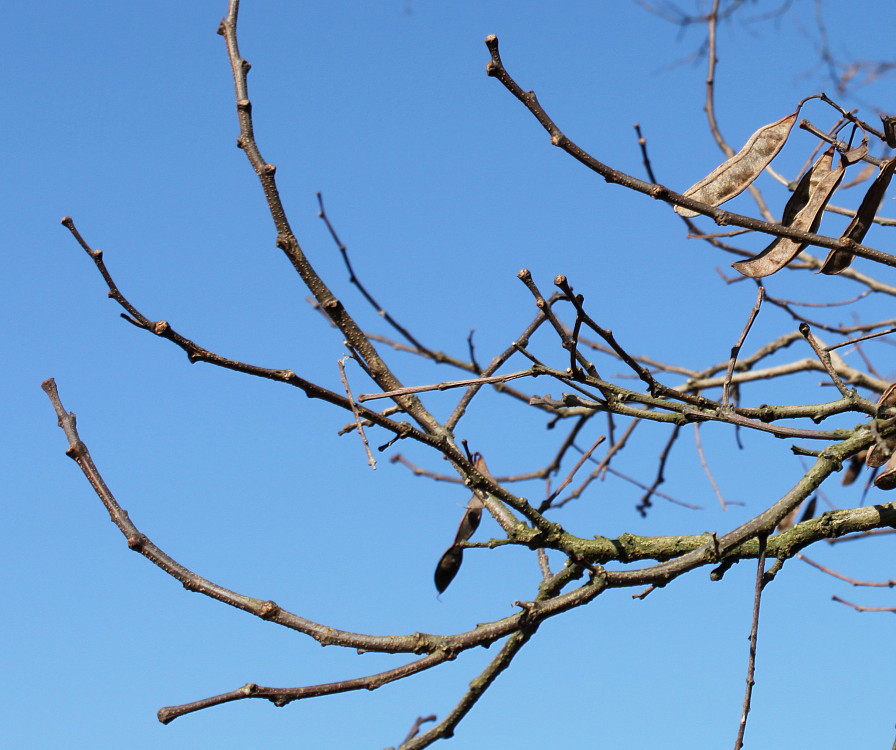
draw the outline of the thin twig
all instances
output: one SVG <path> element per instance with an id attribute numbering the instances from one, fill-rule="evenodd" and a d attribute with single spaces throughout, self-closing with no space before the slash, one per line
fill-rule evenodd
<path id="1" fill-rule="evenodd" d="M 812 333 L 809 325 L 805 323 L 800 323 L 799 330 L 815 352 L 824 368 L 837 388 L 844 397 L 848 399 L 854 395 L 854 391 L 852 391 L 843 383 L 832 364 L 829 350 L 818 342 L 816 338 Z"/>
<path id="2" fill-rule="evenodd" d="M 749 639 L 749 655 L 746 679 L 746 687 L 741 718 L 735 743 L 734 750 L 740 750 L 743 746 L 743 740 L 751 704 L 752 693 L 755 682 L 754 678 L 761 596 L 765 583 L 766 535 L 760 535 L 758 539 L 760 551 L 757 563 L 757 570 L 754 597 L 751 629 Z"/>
<path id="3" fill-rule="evenodd" d="M 276 167 L 263 158 L 255 137 L 251 103 L 248 91 L 248 73 L 251 66 L 240 54 L 237 36 L 239 0 L 230 0 L 227 13 L 219 25 L 218 32 L 225 40 L 234 82 L 237 114 L 240 128 L 237 144 L 243 151 L 259 179 L 277 235 L 277 245 L 287 257 L 317 302 L 343 334 L 347 343 L 358 355 L 359 363 L 369 372 L 382 390 L 398 390 L 403 385 L 382 358 L 372 343 L 314 269 L 301 247 L 289 223 L 275 179 Z M 427 432 L 442 435 L 443 431 L 437 420 L 423 406 L 414 395 L 397 397 L 397 403 Z"/>
<path id="4" fill-rule="evenodd" d="M 707 68 L 705 101 L 704 110 L 706 114 L 710 130 L 717 144 L 728 159 L 735 153 L 733 148 L 728 144 L 722 135 L 717 122 L 715 111 L 715 73 L 718 60 L 717 53 L 716 34 L 720 0 L 713 0 L 712 6 L 706 17 L 707 29 Z M 775 222 L 774 218 L 756 185 L 749 185 L 749 192 L 757 204 L 763 217 L 769 222 Z"/>
<path id="5" fill-rule="evenodd" d="M 856 587 L 878 587 L 891 588 L 896 587 L 896 579 L 890 579 L 886 581 L 864 581 L 846 576 L 837 572 L 818 563 L 799 552 L 796 557 L 819 570 L 840 580 L 847 582 Z"/>
<path id="6" fill-rule="evenodd" d="M 355 418 L 355 425 L 364 446 L 368 459 L 368 463 L 372 469 L 376 470 L 376 461 L 370 449 L 361 419 L 346 376 L 344 364 L 348 357 L 346 356 L 337 361 L 341 380 L 343 384 Z"/>
<path id="7" fill-rule="evenodd" d="M 694 431 L 697 451 L 700 462 L 714 492 L 723 510 L 727 510 L 729 503 L 725 501 L 706 459 L 702 444 L 700 433 L 700 425 L 698 423 L 694 425 Z"/>
<path id="8" fill-rule="evenodd" d="M 833 601 L 839 602 L 860 612 L 885 612 L 896 613 L 896 607 L 875 607 L 856 604 L 835 595 L 831 597 Z"/>
<path id="9" fill-rule="evenodd" d="M 651 497 L 655 494 L 659 494 L 656 489 L 665 482 L 665 477 L 664 475 L 666 464 L 672 448 L 678 438 L 681 429 L 681 425 L 676 425 L 670 434 L 664 447 L 661 452 L 658 462 L 657 472 L 653 482 L 645 492 L 636 508 L 643 518 L 647 516 L 647 510 L 652 506 Z"/>
<path id="10" fill-rule="evenodd" d="M 357 276 L 351 263 L 347 248 L 337 234 L 325 210 L 321 192 L 316 192 L 319 208 L 318 216 L 323 220 L 340 253 L 349 275 L 349 281 L 358 288 L 360 292 L 377 313 L 417 350 L 427 356 L 435 358 L 435 354 L 421 343 L 405 328 L 396 321 L 372 296 Z"/>
<path id="11" fill-rule="evenodd" d="M 765 293 L 765 287 L 760 283 L 758 288 L 756 301 L 751 311 L 746 324 L 738 340 L 732 348 L 725 380 L 723 387 L 722 402 L 726 406 L 729 402 L 731 379 L 733 375 L 738 355 L 755 320 L 759 312 Z"/>
<path id="12" fill-rule="evenodd" d="M 538 510 L 542 513 L 550 507 L 552 502 L 572 481 L 575 475 L 585 462 L 589 460 L 593 452 L 607 437 L 601 435 L 584 454 L 583 453 L 579 460 L 554 492 L 539 505 Z"/>

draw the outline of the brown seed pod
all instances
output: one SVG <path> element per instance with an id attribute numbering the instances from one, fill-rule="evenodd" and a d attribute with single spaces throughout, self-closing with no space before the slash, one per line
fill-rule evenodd
<path id="1" fill-rule="evenodd" d="M 458 572 L 462 562 L 463 552 L 463 548 L 453 545 L 447 549 L 438 562 L 435 572 L 434 579 L 435 585 L 439 594 L 443 593 L 447 588 Z"/>
<path id="2" fill-rule="evenodd" d="M 796 214 L 789 226 L 804 231 L 815 232 L 819 226 L 826 205 L 842 180 L 845 172 L 846 162 L 843 158 L 836 168 L 831 169 L 833 153 L 828 151 L 819 160 L 821 166 L 817 163 L 813 167 L 809 182 L 813 179 L 812 175 L 819 166 L 819 179 L 815 182 L 807 202 Z M 787 238 L 777 238 L 759 254 L 747 260 L 735 262 L 731 265 L 745 276 L 759 278 L 771 275 L 785 266 L 803 250 L 808 244 Z"/>
<path id="3" fill-rule="evenodd" d="M 865 460 L 866 465 L 873 468 L 876 468 L 884 464 L 894 452 L 894 439 L 886 441 L 880 440 L 869 447 Z M 886 388 L 881 395 L 877 403 L 878 411 L 883 408 L 896 406 L 896 383 L 892 383 Z"/>
<path id="4" fill-rule="evenodd" d="M 896 159 L 891 159 L 882 163 L 879 173 L 867 191 L 855 215 L 840 238 L 848 239 L 860 244 L 870 227 L 891 180 L 896 164 Z M 844 248 L 837 248 L 830 251 L 820 270 L 821 273 L 831 275 L 838 274 L 849 267 L 854 257 L 853 253 Z"/>
<path id="5" fill-rule="evenodd" d="M 896 117 L 892 116 L 881 116 L 882 123 L 887 144 L 892 148 L 896 148 Z"/>
<path id="6" fill-rule="evenodd" d="M 878 407 L 891 407 L 896 406 L 896 383 L 892 383 L 883 391 L 877 403 Z"/>
<path id="7" fill-rule="evenodd" d="M 841 482 L 843 486 L 848 486 L 854 483 L 861 471 L 865 462 L 868 452 L 867 450 L 863 450 L 849 459 L 849 463 L 843 474 Z"/>
<path id="8" fill-rule="evenodd" d="M 874 478 L 874 484 L 878 489 L 885 490 L 891 490 L 896 488 L 896 452 L 889 457 L 884 469 Z"/>
<path id="9" fill-rule="evenodd" d="M 467 541 L 477 529 L 481 521 L 484 504 L 482 500 L 478 495 L 474 494 L 470 499 L 458 527 L 454 542 L 443 554 L 437 565 L 434 576 L 435 585 L 439 594 L 443 593 L 454 578 L 461 567 L 463 556 L 463 543 Z M 474 463 L 475 468 L 486 476 L 491 477 L 484 460 L 481 455 L 477 454 Z"/>
<path id="10" fill-rule="evenodd" d="M 832 147 L 823 153 L 807 172 L 803 175 L 784 207 L 781 223 L 786 226 L 791 226 L 797 215 L 808 203 L 811 196 L 817 188 L 821 181 L 832 169 L 834 149 Z"/>
<path id="11" fill-rule="evenodd" d="M 781 150 L 788 139 L 799 110 L 773 123 L 763 126 L 753 134 L 739 152 L 720 165 L 707 176 L 684 192 L 684 196 L 712 206 L 717 206 L 738 195 L 750 185 Z M 696 216 L 698 212 L 676 205 L 674 210 L 681 216 L 688 218 Z"/>

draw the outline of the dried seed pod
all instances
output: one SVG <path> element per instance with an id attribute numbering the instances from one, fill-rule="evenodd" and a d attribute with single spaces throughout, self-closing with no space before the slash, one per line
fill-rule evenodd
<path id="1" fill-rule="evenodd" d="M 865 462 L 868 467 L 876 468 L 884 464 L 894 452 L 894 446 L 896 446 L 896 440 L 891 439 L 885 442 L 881 440 L 870 446 L 867 452 Z M 886 388 L 881 395 L 877 403 L 878 411 L 883 408 L 896 406 L 896 383 L 892 383 Z"/>
<path id="2" fill-rule="evenodd" d="M 859 146 L 854 147 L 844 152 L 843 155 L 849 165 L 855 164 L 866 156 L 868 153 L 867 137 L 862 140 Z"/>
<path id="3" fill-rule="evenodd" d="M 860 244 L 870 227 L 891 180 L 896 164 L 896 159 L 891 159 L 882 163 L 880 171 L 866 193 L 855 215 L 840 238 L 848 239 Z M 821 273 L 831 275 L 838 274 L 849 267 L 854 257 L 853 253 L 844 248 L 837 248 L 830 251 L 820 271 Z"/>
<path id="4" fill-rule="evenodd" d="M 866 465 L 871 468 L 877 468 L 883 465 L 890 457 L 892 453 L 892 449 L 890 445 L 883 443 L 872 445 L 867 452 L 865 460 Z"/>
<path id="5" fill-rule="evenodd" d="M 793 525 L 800 506 L 797 505 L 785 516 L 781 520 L 778 524 L 775 530 L 779 533 L 783 532 L 791 528 Z"/>
<path id="6" fill-rule="evenodd" d="M 801 515 L 799 523 L 802 523 L 812 518 L 815 514 L 817 502 L 817 494 L 814 494 L 805 505 L 802 515 Z"/>
<path id="7" fill-rule="evenodd" d="M 892 116 L 881 116 L 882 123 L 886 142 L 889 147 L 896 148 L 896 117 Z"/>
<path id="8" fill-rule="evenodd" d="M 896 406 L 896 383 L 892 383 L 884 390 L 878 400 L 877 405 L 879 408 L 884 407 L 892 407 Z"/>
<path id="9" fill-rule="evenodd" d="M 786 226 L 791 226 L 797 215 L 808 203 L 811 196 L 817 188 L 823 178 L 830 172 L 833 162 L 834 148 L 832 147 L 823 153 L 807 172 L 803 175 L 784 207 L 781 223 Z"/>
<path id="10" fill-rule="evenodd" d="M 434 579 L 435 585 L 439 594 L 443 593 L 447 588 L 458 572 L 462 562 L 463 552 L 463 548 L 453 545 L 447 549 L 438 562 L 435 572 Z"/>
<path id="11" fill-rule="evenodd" d="M 478 495 L 474 494 L 470 499 L 458 527 L 454 542 L 443 554 L 437 565 L 434 576 L 434 580 L 438 593 L 443 593 L 459 571 L 463 557 L 463 543 L 467 541 L 477 529 L 481 521 L 484 504 L 482 500 Z M 487 477 L 492 478 L 480 453 L 475 455 L 474 465 L 476 469 Z"/>
<path id="12" fill-rule="evenodd" d="M 884 469 L 874 478 L 874 484 L 878 489 L 885 490 L 889 490 L 896 489 L 896 452 L 889 457 Z"/>
<path id="13" fill-rule="evenodd" d="M 800 509 L 803 509 L 799 522 L 801 523 L 813 517 L 815 512 L 817 496 L 813 494 L 808 500 L 796 506 L 785 516 L 781 520 L 775 530 L 780 533 L 793 527 Z"/>
<path id="14" fill-rule="evenodd" d="M 836 168 L 830 169 L 833 157 L 833 153 L 827 152 L 819 161 L 822 162 L 821 170 L 828 169 L 814 186 L 807 202 L 796 214 L 789 226 L 804 231 L 815 232 L 820 224 L 824 209 L 845 174 L 846 161 L 841 158 L 841 162 Z M 759 278 L 771 275 L 785 266 L 803 250 L 808 244 L 787 238 L 777 238 L 759 254 L 747 260 L 735 262 L 732 266 L 745 276 Z"/>
<path id="15" fill-rule="evenodd" d="M 773 123 L 763 126 L 753 134 L 739 152 L 720 165 L 707 176 L 684 192 L 684 196 L 713 206 L 717 206 L 738 195 L 750 185 L 780 151 L 786 142 L 797 117 L 798 111 Z M 680 215 L 689 218 L 695 216 L 699 213 L 677 205 L 674 210 Z"/>
<path id="16" fill-rule="evenodd" d="M 468 503 L 466 511 L 463 516 L 459 525 L 455 540 L 455 544 L 459 544 L 468 540 L 478 527 L 482 516 L 483 502 L 478 496 L 473 495 Z"/>
<path id="17" fill-rule="evenodd" d="M 461 567 L 463 555 L 463 543 L 469 539 L 478 527 L 481 520 L 484 505 L 481 499 L 474 494 L 470 500 L 460 522 L 454 542 L 443 554 L 438 563 L 434 575 L 434 579 L 437 590 L 441 595 L 454 578 Z"/>
<path id="18" fill-rule="evenodd" d="M 853 484 L 858 477 L 865 462 L 868 452 L 867 450 L 863 450 L 849 459 L 849 463 L 842 477 L 841 485 L 846 486 Z"/>

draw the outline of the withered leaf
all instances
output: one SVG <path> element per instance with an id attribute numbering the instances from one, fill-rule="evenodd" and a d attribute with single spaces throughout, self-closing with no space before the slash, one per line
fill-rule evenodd
<path id="1" fill-rule="evenodd" d="M 896 164 L 896 159 L 891 159 L 882 163 L 878 174 L 866 193 L 855 215 L 840 238 L 848 239 L 860 244 L 870 227 L 891 180 Z M 854 257 L 853 253 L 844 248 L 837 248 L 830 251 L 820 270 L 821 273 L 831 275 L 839 274 L 850 265 Z"/>
<path id="2" fill-rule="evenodd" d="M 684 192 L 684 196 L 713 206 L 717 206 L 735 197 L 748 187 L 782 149 L 788 138 L 797 117 L 798 111 L 773 123 L 763 126 L 753 134 L 739 152 L 720 165 L 707 176 Z M 674 210 L 680 215 L 688 218 L 697 216 L 698 212 L 676 205 Z"/>
<path id="3" fill-rule="evenodd" d="M 842 158 L 840 164 L 835 168 L 831 169 L 833 154 L 830 150 L 824 154 L 810 172 L 809 181 L 811 185 L 814 177 L 819 177 L 812 188 L 811 193 L 805 205 L 797 212 L 789 226 L 804 231 L 815 232 L 819 226 L 826 205 L 844 176 L 846 163 Z M 786 238 L 777 238 L 759 254 L 750 259 L 733 263 L 733 267 L 745 276 L 760 278 L 773 274 L 785 266 L 803 250 L 808 244 Z M 816 167 L 820 168 L 815 176 Z"/>

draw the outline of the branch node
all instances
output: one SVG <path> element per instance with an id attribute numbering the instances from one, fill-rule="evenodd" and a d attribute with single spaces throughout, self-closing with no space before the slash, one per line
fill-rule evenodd
<path id="1" fill-rule="evenodd" d="M 279 605 L 277 605 L 273 600 L 267 600 L 262 603 L 258 610 L 258 616 L 262 619 L 267 620 L 271 620 L 278 616 L 282 611 Z"/>

